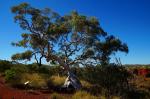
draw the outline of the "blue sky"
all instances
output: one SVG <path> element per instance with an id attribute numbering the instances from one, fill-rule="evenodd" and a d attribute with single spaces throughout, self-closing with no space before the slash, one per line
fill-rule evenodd
<path id="1" fill-rule="evenodd" d="M 20 39 L 20 35 L 23 31 L 19 28 L 18 24 L 14 23 L 13 16 L 13 15 L 10 10 L 11 7 L 15 5 L 19 4 L 23 2 L 27 2 L 31 4 L 31 5 L 35 7 L 42 8 L 48 7 L 61 14 L 61 15 L 66 14 L 72 11 L 72 10 L 76 10 L 81 14 L 83 14 L 89 16 L 94 16 L 98 18 L 102 27 L 105 31 L 118 37 L 124 42 L 128 44 L 129 48 L 129 53 L 127 54 L 128 55 L 120 53 L 116 56 L 120 57 L 123 64 L 150 64 L 150 0 L 0 0 L 0 12 L 1 10 L 0 17 L 0 44 L 0 59 L 7 59 L 9 60 L 12 54 L 17 52 L 21 52 L 24 50 L 21 48 L 16 48 L 11 46 L 11 41 L 16 41 Z"/>

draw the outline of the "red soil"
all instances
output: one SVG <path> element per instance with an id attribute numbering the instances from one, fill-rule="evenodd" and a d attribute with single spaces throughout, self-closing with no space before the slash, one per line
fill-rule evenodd
<path id="1" fill-rule="evenodd" d="M 150 73 L 150 69 L 139 69 L 138 71 L 138 75 L 142 75 L 145 76 Z"/>
<path id="2" fill-rule="evenodd" d="M 0 99 L 50 99 L 50 96 L 48 92 L 48 94 L 44 94 L 39 91 L 33 91 L 32 93 L 24 90 L 21 90 L 8 87 L 4 82 L 4 80 L 1 76 L 0 78 Z"/>

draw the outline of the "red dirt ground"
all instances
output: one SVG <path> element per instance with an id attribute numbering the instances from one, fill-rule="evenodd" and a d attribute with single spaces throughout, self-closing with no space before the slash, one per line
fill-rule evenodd
<path id="1" fill-rule="evenodd" d="M 28 92 L 24 90 L 21 90 L 8 87 L 4 82 L 4 80 L 1 76 L 0 78 L 0 99 L 50 99 L 50 94 L 44 94 L 39 91 L 36 91 L 35 93 L 35 91 L 31 93 L 32 92 Z"/>

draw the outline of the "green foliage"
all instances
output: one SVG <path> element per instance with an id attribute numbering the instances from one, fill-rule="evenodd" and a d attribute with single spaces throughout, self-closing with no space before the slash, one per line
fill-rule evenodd
<path id="1" fill-rule="evenodd" d="M 111 35 L 109 35 L 101 28 L 100 23 L 97 18 L 93 17 L 89 17 L 82 15 L 75 11 L 67 15 L 61 16 L 55 12 L 47 8 L 42 10 L 40 9 L 34 8 L 28 4 L 26 3 L 22 3 L 22 4 L 12 7 L 12 13 L 14 13 L 15 14 L 14 19 L 20 26 L 23 30 L 24 29 L 30 33 L 22 33 L 22 40 L 17 42 L 17 43 L 12 44 L 20 47 L 29 48 L 32 52 L 32 56 L 31 53 L 19 53 L 12 56 L 12 59 L 21 60 L 29 60 L 34 56 L 37 63 L 41 66 L 41 62 L 44 57 L 48 63 L 50 61 L 55 61 L 66 68 L 65 66 L 80 64 L 84 64 L 86 65 L 93 62 L 89 62 L 89 58 L 94 60 L 100 61 L 96 63 L 107 64 L 108 64 L 110 56 L 118 51 L 124 52 L 128 52 L 128 48 L 126 44 L 121 42 L 122 41 L 118 39 Z M 60 52 L 61 52 L 63 56 L 58 56 L 56 55 Z M 88 61 L 88 62 L 85 63 L 84 61 Z M 58 47 L 58 49 L 55 48 Z M 39 58 L 36 57 L 39 56 Z"/>
<path id="2" fill-rule="evenodd" d="M 10 69 L 13 65 L 11 62 L 4 60 L 0 60 L 0 72 L 6 72 L 4 71 Z"/>
<path id="3" fill-rule="evenodd" d="M 102 98 L 108 99 L 108 96 L 112 98 L 114 96 L 119 96 L 116 98 L 129 99 L 135 99 L 133 98 L 140 99 L 149 99 L 150 93 L 148 92 L 149 84 L 149 78 L 145 79 L 144 77 L 142 78 L 135 78 L 138 80 L 134 81 L 134 85 L 138 86 L 135 88 L 130 85 L 128 87 L 128 80 L 130 80 L 131 75 L 129 74 L 125 68 L 114 64 L 110 64 L 109 66 L 98 66 L 94 67 L 90 66 L 79 68 L 72 67 L 71 69 L 76 71 L 76 74 L 81 80 L 82 78 L 81 82 L 83 86 L 82 90 L 84 90 L 83 92 L 79 92 L 81 94 L 77 94 L 78 92 L 75 95 L 73 95 L 74 99 L 78 99 L 82 98 L 86 99 L 92 99 L 93 95 L 97 95 L 99 98 L 99 94 L 100 95 L 106 96 Z M 9 69 L 6 69 L 5 74 L 5 78 L 7 83 L 16 88 L 20 88 L 17 86 L 22 85 L 23 87 L 23 83 L 27 81 L 31 81 L 30 85 L 29 83 L 30 88 L 37 89 L 45 88 L 58 88 L 58 87 L 63 85 L 65 81 L 66 77 L 64 76 L 64 72 L 60 72 L 60 68 L 58 67 L 48 67 L 46 66 L 40 67 L 36 64 L 25 65 L 21 64 L 13 64 L 10 62 L 6 61 L 2 61 L 2 63 L 8 65 Z M 94 99 L 97 99 L 97 97 L 94 96 Z M 54 76 L 54 75 L 58 75 L 59 76 Z M 50 86 L 48 84 L 52 84 Z M 50 83 L 47 82 L 51 81 L 50 82 Z M 86 95 L 86 96 L 83 95 L 87 94 Z"/>
<path id="4" fill-rule="evenodd" d="M 18 54 L 14 54 L 11 58 L 13 60 L 17 60 L 15 59 L 21 60 L 21 54 L 17 53 Z"/>
<path id="5" fill-rule="evenodd" d="M 26 65 L 22 64 L 18 64 L 14 65 L 11 69 L 17 72 L 17 73 L 21 73 L 19 74 L 24 73 L 29 72 L 29 71 Z"/>
<path id="6" fill-rule="evenodd" d="M 19 53 L 15 54 L 10 58 L 13 60 L 30 60 L 32 56 L 32 51 L 29 50 L 22 53 Z"/>
<path id="7" fill-rule="evenodd" d="M 47 72 L 49 72 L 47 68 L 45 67 L 43 67 L 39 68 L 37 64 L 26 65 L 20 64 L 16 64 L 13 66 L 8 70 L 6 70 L 5 74 L 5 78 L 6 80 L 11 86 L 16 87 L 20 87 L 22 86 L 23 88 L 23 84 L 27 81 L 31 81 L 30 87 L 37 89 L 37 88 L 41 88 L 47 86 L 46 81 L 47 83 L 46 78 L 47 80 L 50 75 L 48 75 L 49 73 Z"/>
<path id="8" fill-rule="evenodd" d="M 28 31 L 30 33 L 22 33 L 22 40 L 19 41 L 15 43 L 12 43 L 12 45 L 16 45 L 15 46 L 27 48 L 31 50 L 30 52 L 28 51 L 24 53 L 19 53 L 12 56 L 12 59 L 15 60 L 30 60 L 32 56 L 35 56 L 35 60 L 36 60 L 40 67 L 42 59 L 45 55 L 44 55 L 47 50 L 47 44 L 50 42 L 47 40 L 51 40 L 53 41 L 57 35 L 57 33 L 63 33 L 63 32 L 65 29 L 63 25 L 55 24 L 55 21 L 59 15 L 51 10 L 47 8 L 43 9 L 42 10 L 31 7 L 30 5 L 26 3 L 22 3 L 22 4 L 12 7 L 11 11 L 15 14 L 14 19 L 16 23 L 19 23 L 20 27 L 23 29 Z M 36 56 L 40 56 L 39 59 Z M 55 33 L 52 33 L 53 31 Z M 53 29 L 52 31 L 50 30 Z M 52 34 L 52 37 L 51 35 Z"/>
<path id="9" fill-rule="evenodd" d="M 30 73 L 38 73 L 36 72 L 41 73 L 51 75 L 55 72 L 56 73 L 54 69 L 51 69 L 51 67 L 46 65 L 44 65 L 40 67 L 39 68 L 38 64 L 34 63 L 33 64 L 29 64 L 26 66 L 28 69 Z"/>
<path id="10" fill-rule="evenodd" d="M 17 75 L 16 71 L 12 69 L 8 70 L 6 70 L 5 73 L 5 77 L 6 81 L 10 82 L 11 81 L 15 79 L 16 79 L 16 75 Z"/>
<path id="11" fill-rule="evenodd" d="M 52 76 L 53 75 L 57 75 L 58 74 L 62 76 L 65 72 L 62 73 L 59 67 L 51 68 L 49 70 L 46 68 L 40 68 L 41 64 L 43 58 L 45 58 L 47 62 L 53 61 L 64 67 L 67 71 L 69 68 L 69 66 L 73 66 L 81 64 L 88 67 L 82 68 L 77 70 L 77 75 L 81 78 L 91 83 L 92 84 L 96 84 L 100 86 L 109 94 L 118 94 L 122 93 L 122 88 L 124 91 L 124 86 L 127 86 L 128 81 L 127 80 L 129 76 L 127 72 L 123 67 L 119 67 L 115 65 L 109 65 L 109 60 L 112 54 L 114 54 L 119 51 L 128 53 L 128 46 L 120 40 L 112 35 L 108 35 L 101 27 L 99 22 L 97 18 L 93 17 L 89 17 L 82 15 L 75 11 L 74 11 L 68 15 L 61 16 L 49 9 L 39 9 L 31 7 L 28 3 L 22 3 L 22 4 L 12 7 L 12 13 L 14 13 L 14 20 L 19 24 L 21 28 L 29 32 L 30 33 L 24 33 L 20 36 L 22 36 L 22 40 L 18 41 L 17 43 L 13 43 L 13 45 L 30 49 L 23 53 L 18 53 L 12 56 L 12 60 L 30 60 L 34 56 L 37 64 L 39 64 L 39 67 L 33 64 L 28 66 L 29 71 L 44 73 L 50 72 Z M 51 80 L 55 86 L 59 86 L 63 84 L 65 78 L 57 76 L 59 77 L 51 76 Z M 99 64 L 103 67 L 95 66 L 97 67 L 91 67 Z M 61 56 L 57 54 L 61 52 Z M 35 75 L 37 78 L 41 78 Z M 82 93 L 85 94 L 87 93 Z"/>
<path id="12" fill-rule="evenodd" d="M 37 72 L 39 70 L 39 66 L 35 63 L 31 64 L 28 64 L 27 67 L 29 70 L 29 72 Z"/>
<path id="13" fill-rule="evenodd" d="M 51 75 L 56 75 L 65 76 L 67 73 L 61 68 L 59 67 L 61 66 L 51 66 L 49 69 L 50 76 Z"/>
<path id="14" fill-rule="evenodd" d="M 16 6 L 12 8 L 12 12 L 14 13 L 17 13 L 19 9 L 27 8 L 29 5 L 28 3 L 24 3 L 20 4 L 20 6 Z M 20 12 L 21 14 L 21 11 Z"/>
<path id="15" fill-rule="evenodd" d="M 128 80 L 132 77 L 125 68 L 114 64 L 112 64 L 108 66 L 101 66 L 103 67 L 98 66 L 94 67 L 90 66 L 83 68 L 81 68 L 80 72 L 78 69 L 77 74 L 81 79 L 82 79 L 89 82 L 90 83 L 94 85 L 96 85 L 96 86 L 98 90 L 94 90 L 92 87 L 88 89 L 90 92 L 94 94 L 99 92 L 99 94 L 102 90 L 102 92 L 107 94 L 107 95 L 111 94 L 109 95 L 120 95 L 124 93 L 128 88 L 129 87 Z"/>
<path id="16" fill-rule="evenodd" d="M 113 53 L 114 54 L 119 51 L 122 52 L 128 53 L 129 51 L 127 44 L 120 42 L 122 41 L 112 35 L 109 35 L 107 36 L 106 37 L 102 42 L 96 41 L 95 46 L 95 48 L 94 48 L 97 53 L 96 52 L 96 56 L 103 66 L 104 65 L 108 65 L 109 63 L 110 57 Z"/>
<path id="17" fill-rule="evenodd" d="M 27 72 L 28 72 L 28 70 L 26 66 L 22 64 L 14 64 L 14 66 L 13 66 L 8 70 L 5 71 L 5 79 L 7 83 L 14 87 L 21 84 L 20 82 L 22 78 L 22 75 Z"/>
<path id="18" fill-rule="evenodd" d="M 131 76 L 124 67 L 119 67 L 115 65 L 109 65 L 111 66 L 106 67 L 108 66 L 102 68 L 102 74 L 99 83 L 106 91 L 106 96 L 115 95 L 119 95 L 123 94 L 126 89 L 127 91 L 129 87 L 128 80 L 129 80 Z"/>
<path id="19" fill-rule="evenodd" d="M 39 73 L 48 74 L 50 75 L 51 74 L 48 66 L 42 66 L 41 68 L 40 66 L 38 71 Z"/>

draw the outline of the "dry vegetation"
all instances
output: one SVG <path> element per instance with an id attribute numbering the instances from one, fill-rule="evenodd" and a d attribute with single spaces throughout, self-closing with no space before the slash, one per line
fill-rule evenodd
<path id="1" fill-rule="evenodd" d="M 51 90 L 51 92 L 49 93 L 47 93 L 51 99 L 108 99 L 106 98 L 107 90 L 97 84 L 94 83 L 98 81 L 100 81 L 99 82 L 104 79 L 97 79 L 96 77 L 100 78 L 104 76 L 100 76 L 97 74 L 99 70 L 98 69 L 90 68 L 88 68 L 88 70 L 82 68 L 81 70 L 77 70 L 77 74 L 79 75 L 80 73 L 80 80 L 83 86 L 84 87 L 80 90 L 76 92 L 68 93 L 61 93 L 60 91 L 56 90 L 53 89 L 58 88 L 59 88 L 64 84 L 66 77 L 64 73 L 62 75 L 58 68 L 48 68 L 43 66 L 42 70 L 41 68 L 31 69 L 31 67 L 35 67 L 36 67 L 35 64 L 33 66 L 31 65 L 27 66 L 19 64 L 13 65 L 15 64 L 9 64 L 6 62 L 2 63 L 4 64 L 0 63 L 0 74 L 6 79 L 6 83 L 12 86 L 13 87 L 18 88 L 20 91 L 20 86 L 23 86 L 21 87 L 24 91 L 24 89 L 28 90 L 32 89 L 33 90 Z M 147 78 L 143 76 L 140 76 L 134 75 L 129 84 L 131 84 L 130 88 L 128 88 L 133 90 L 128 90 L 125 92 L 125 96 L 128 96 L 124 99 L 149 99 L 150 95 L 150 78 Z M 111 99 L 122 99 L 122 97 L 114 94 L 115 95 L 111 95 Z M 31 87 L 26 87 L 22 85 L 27 81 L 31 82 L 27 85 Z M 91 79 L 95 79 L 91 81 L 95 81 L 95 82 L 91 82 L 90 83 Z M 8 67 L 3 68 L 4 65 Z M 111 86 L 114 88 L 115 88 L 115 86 Z M 111 73 L 115 73 L 117 72 L 113 72 Z M 91 77 L 90 79 L 88 78 Z M 59 72 L 59 76 L 58 74 Z"/>

